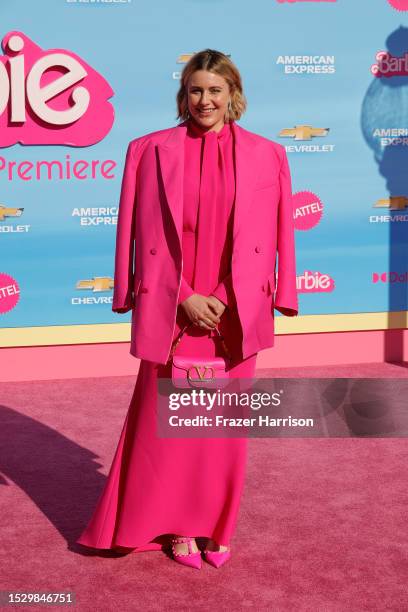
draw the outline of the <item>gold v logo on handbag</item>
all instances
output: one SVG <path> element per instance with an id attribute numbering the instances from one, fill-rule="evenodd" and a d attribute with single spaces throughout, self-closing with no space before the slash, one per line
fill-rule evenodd
<path id="1" fill-rule="evenodd" d="M 214 367 L 205 365 L 194 364 L 188 369 L 187 376 L 189 380 L 212 380 L 215 376 L 215 372 Z M 195 371 L 195 376 L 194 374 Z"/>
<path id="2" fill-rule="evenodd" d="M 215 328 L 221 341 L 226 357 L 204 357 L 196 355 L 189 356 L 183 355 L 175 355 L 175 350 L 180 341 L 183 334 L 194 323 L 191 323 L 183 328 L 173 343 L 169 358 L 172 363 L 172 383 L 175 388 L 190 388 L 194 387 L 213 388 L 219 388 L 227 385 L 229 381 L 229 375 L 226 370 L 227 364 L 231 359 L 230 353 L 225 343 L 224 338 L 218 328 Z"/>

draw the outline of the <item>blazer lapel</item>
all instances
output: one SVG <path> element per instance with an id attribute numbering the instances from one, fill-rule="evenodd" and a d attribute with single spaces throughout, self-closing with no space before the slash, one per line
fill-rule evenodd
<path id="1" fill-rule="evenodd" d="M 247 228 L 246 215 L 252 201 L 254 185 L 256 184 L 257 177 L 260 170 L 260 160 L 258 161 L 256 151 L 259 141 L 255 138 L 246 130 L 233 121 L 232 127 L 235 143 L 236 190 L 235 199 L 235 206 L 233 224 L 233 244 L 242 228 Z"/>
<path id="2" fill-rule="evenodd" d="M 183 202 L 184 162 L 184 144 L 187 128 L 184 122 L 169 131 L 169 134 L 165 141 L 157 145 L 160 166 L 164 189 L 179 240 L 180 252 L 182 247 Z M 259 165 L 255 150 L 259 141 L 253 137 L 251 133 L 232 122 L 232 128 L 235 144 L 236 185 L 234 219 L 233 220 L 233 240 L 234 244 L 241 228 L 246 226 L 245 217 L 251 203 L 253 191 L 259 169 Z"/>

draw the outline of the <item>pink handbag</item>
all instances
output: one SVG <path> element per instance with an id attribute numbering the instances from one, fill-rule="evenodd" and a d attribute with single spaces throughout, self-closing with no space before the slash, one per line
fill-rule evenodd
<path id="1" fill-rule="evenodd" d="M 183 328 L 173 343 L 169 358 L 172 360 L 172 383 L 175 388 L 189 388 L 193 387 L 206 388 L 220 388 L 226 386 L 229 381 L 229 375 L 226 371 L 227 362 L 231 361 L 231 355 L 225 343 L 224 338 L 217 326 L 215 329 L 219 335 L 226 358 L 222 357 L 211 357 L 175 355 L 175 350 L 180 341 L 183 334 L 193 323 L 190 323 Z"/>

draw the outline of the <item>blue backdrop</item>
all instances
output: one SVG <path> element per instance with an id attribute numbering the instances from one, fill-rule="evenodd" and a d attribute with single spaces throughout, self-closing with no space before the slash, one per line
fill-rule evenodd
<path id="1" fill-rule="evenodd" d="M 183 62 L 193 53 L 209 46 L 229 54 L 241 72 L 249 108 L 239 124 L 286 146 L 291 169 L 294 194 L 305 191 L 316 195 L 324 209 L 319 223 L 296 231 L 297 267 L 300 315 L 336 313 L 380 312 L 407 309 L 407 243 L 406 238 L 408 113 L 407 82 L 408 67 L 402 63 L 408 48 L 408 11 L 397 11 L 388 0 L 295 1 L 259 0 L 255 3 L 216 0 L 93 2 L 58 0 L 3 0 L 0 5 L 1 38 L 17 29 L 45 51 L 62 48 L 79 57 L 104 78 L 114 92 L 109 101 L 115 110 L 112 127 L 100 141 L 84 146 L 40 143 L 4 145 L 5 107 L 0 144 L 0 270 L 17 281 L 20 292 L 18 304 L 0 317 L 2 328 L 122 322 L 130 320 L 130 314 L 119 317 L 111 311 L 116 221 L 121 178 L 127 142 L 140 135 L 177 124 L 175 95 Z M 42 176 L 25 181 L 15 174 L 10 178 L 5 165 L 15 161 L 65 160 L 68 152 L 73 160 L 113 160 L 117 164 L 108 179 L 100 175 L 84 180 Z M 378 51 L 389 51 L 396 59 L 390 73 L 379 78 L 372 73 Z M 329 290 L 304 287 L 305 271 L 326 275 L 334 284 Z M 327 129 L 310 138 L 296 125 Z M 2 207 L 23 208 L 22 215 L 1 216 Z M 286 138 L 281 130 L 291 130 Z"/>

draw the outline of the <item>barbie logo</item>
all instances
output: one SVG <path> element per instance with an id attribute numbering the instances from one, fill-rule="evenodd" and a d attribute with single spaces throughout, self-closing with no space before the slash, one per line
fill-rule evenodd
<path id="1" fill-rule="evenodd" d="M 389 4 L 395 9 L 399 11 L 408 11 L 408 0 L 388 0 Z"/>
<path id="2" fill-rule="evenodd" d="M 297 289 L 298 293 L 307 293 L 328 292 L 332 292 L 335 287 L 334 280 L 327 274 L 322 273 L 315 271 L 306 270 L 301 276 L 297 276 Z"/>
<path id="3" fill-rule="evenodd" d="M 403 56 L 394 56 L 387 51 L 380 51 L 376 53 L 377 63 L 371 66 L 371 72 L 374 76 L 379 77 L 405 76 L 408 75 L 408 52 L 405 52 Z"/>
<path id="4" fill-rule="evenodd" d="M 94 144 L 104 138 L 111 128 L 114 120 L 114 110 L 108 100 L 114 92 L 104 78 L 78 56 L 66 50 L 56 49 L 44 51 L 21 32 L 11 31 L 3 38 L 2 45 L 5 55 L 0 57 L 0 138 L 1 146 L 9 146 L 19 142 L 23 144 L 64 144 L 74 146 L 86 146 Z"/>

